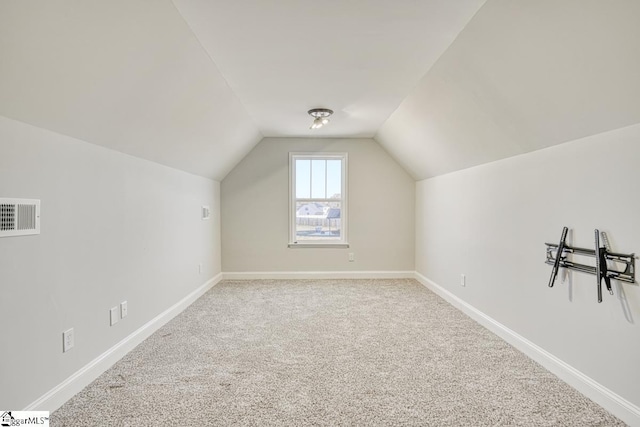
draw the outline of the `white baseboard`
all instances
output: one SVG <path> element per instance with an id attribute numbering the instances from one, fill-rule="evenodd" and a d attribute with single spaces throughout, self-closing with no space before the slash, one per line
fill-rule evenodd
<path id="1" fill-rule="evenodd" d="M 264 279 L 268 280 L 301 279 L 384 279 L 415 278 L 415 271 L 271 271 L 269 272 L 223 272 L 223 278 L 230 280 L 247 280 Z"/>
<path id="2" fill-rule="evenodd" d="M 457 308 L 477 322 L 491 331 L 521 351 L 580 392 L 631 426 L 640 426 L 640 408 L 594 380 L 560 359 L 503 325 L 434 282 L 415 271 L 415 277 L 419 282 Z"/>
<path id="3" fill-rule="evenodd" d="M 44 410 L 52 412 L 60 407 L 68 400 L 88 385 L 149 336 L 184 310 L 197 299 L 222 280 L 222 273 L 220 273 L 148 322 L 86 365 L 24 409 L 26 411 Z"/>

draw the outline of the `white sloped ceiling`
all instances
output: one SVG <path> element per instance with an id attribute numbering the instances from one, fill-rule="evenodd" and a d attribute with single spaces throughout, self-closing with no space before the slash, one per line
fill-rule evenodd
<path id="1" fill-rule="evenodd" d="M 305 0 L 245 0 L 239 1 L 173 0 L 177 7 L 215 62 L 264 135 L 275 137 L 373 137 L 377 130 L 447 48 L 476 12 L 485 0 L 324 0 L 320 2 Z M 318 130 L 309 130 L 310 121 L 306 110 L 315 107 L 331 108 L 334 112 L 330 125 Z"/>
<path id="2" fill-rule="evenodd" d="M 225 2 L 220 0 L 58 0 L 42 2 L 7 0 L 0 2 L 0 115 L 206 177 L 221 180 L 263 136 L 373 137 L 417 179 L 427 178 L 640 122 L 640 0 L 421 0 L 328 0 L 320 3 L 295 0 Z M 336 111 L 329 126 L 316 131 L 309 130 L 308 108 L 329 107 Z"/>
<path id="3" fill-rule="evenodd" d="M 0 115 L 196 174 L 220 180 L 263 137 L 206 52 L 170 0 L 120 0 L 98 1 L 73 0 L 36 2 L 16 0 L 0 2 Z"/>
<path id="4" fill-rule="evenodd" d="M 640 2 L 633 0 L 553 0 L 531 1 L 489 0 L 478 12 L 453 43 L 376 134 L 376 139 L 419 180 L 527 152 L 640 122 Z"/>

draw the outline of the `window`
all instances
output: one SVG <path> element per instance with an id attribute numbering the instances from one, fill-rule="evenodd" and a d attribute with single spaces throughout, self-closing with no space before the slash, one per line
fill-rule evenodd
<path id="1" fill-rule="evenodd" d="M 298 153 L 290 153 L 290 247 L 303 246 L 311 247 L 332 246 L 347 246 L 347 153 L 324 153 L 320 154 Z"/>

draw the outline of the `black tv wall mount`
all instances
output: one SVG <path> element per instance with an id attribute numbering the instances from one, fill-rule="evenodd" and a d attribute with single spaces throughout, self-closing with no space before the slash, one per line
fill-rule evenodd
<path id="1" fill-rule="evenodd" d="M 594 249 L 587 249 L 570 246 L 566 244 L 566 239 L 568 228 L 564 226 L 559 244 L 546 243 L 546 263 L 553 266 L 548 286 L 553 287 L 560 268 L 596 275 L 598 303 L 602 303 L 602 280 L 610 293 L 612 295 L 611 279 L 629 283 L 635 283 L 635 254 L 625 254 L 615 253 L 611 251 L 607 234 L 596 229 L 594 233 L 595 240 Z M 575 262 L 567 258 L 572 254 L 595 258 L 595 266 Z M 611 263 L 616 266 L 623 264 L 623 270 L 610 268 Z M 602 236 L 603 246 L 599 244 Z"/>

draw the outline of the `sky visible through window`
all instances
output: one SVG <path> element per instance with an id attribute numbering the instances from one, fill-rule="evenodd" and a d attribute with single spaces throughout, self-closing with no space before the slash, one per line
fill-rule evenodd
<path id="1" fill-rule="evenodd" d="M 308 159 L 296 159 L 296 198 L 307 199 L 327 199 L 335 196 L 340 197 L 341 189 L 341 174 L 342 160 Z"/>

